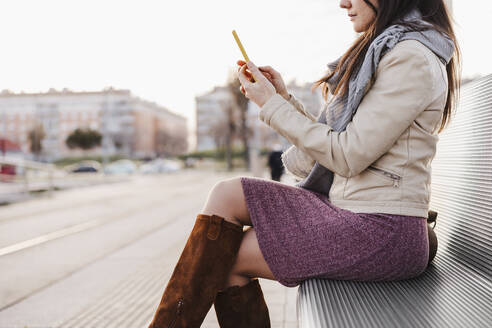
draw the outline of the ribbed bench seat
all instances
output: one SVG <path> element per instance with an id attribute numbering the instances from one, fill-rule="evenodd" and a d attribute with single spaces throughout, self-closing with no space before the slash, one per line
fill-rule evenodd
<path id="1" fill-rule="evenodd" d="M 437 255 L 427 270 L 419 277 L 407 280 L 390 282 L 359 282 L 313 279 L 304 281 L 298 289 L 297 314 L 299 328 L 341 327 L 467 327 L 492 327 L 492 74 L 479 80 L 467 84 L 462 88 L 460 104 L 450 126 L 440 134 L 437 152 L 432 164 L 433 171 L 430 209 L 438 212 L 437 223 L 434 230 L 438 238 L 439 244 Z"/>

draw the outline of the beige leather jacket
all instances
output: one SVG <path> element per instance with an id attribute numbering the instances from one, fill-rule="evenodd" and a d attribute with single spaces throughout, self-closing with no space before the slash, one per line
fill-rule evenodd
<path id="1" fill-rule="evenodd" d="M 374 83 L 366 94 L 352 120 L 344 132 L 336 132 L 328 125 L 319 123 L 294 99 L 288 101 L 278 94 L 274 95 L 261 108 L 260 119 L 297 147 L 302 152 L 334 172 L 334 180 L 329 194 L 330 200 L 335 206 L 355 212 L 364 213 L 384 213 L 428 217 L 431 177 L 431 162 L 435 155 L 438 139 L 437 130 L 439 126 L 447 98 L 448 86 L 445 66 L 434 53 L 418 41 L 408 40 L 399 43 L 381 59 L 375 75 Z"/>

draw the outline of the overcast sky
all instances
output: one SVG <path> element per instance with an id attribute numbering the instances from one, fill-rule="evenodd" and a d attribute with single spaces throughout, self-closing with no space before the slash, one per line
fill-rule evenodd
<path id="1" fill-rule="evenodd" d="M 339 9 L 337 0 L 193 0 L 128 1 L 124 0 L 9 0 L 0 3 L 0 29 L 2 33 L 2 48 L 0 66 L 0 89 L 30 92 L 46 91 L 52 87 L 57 89 L 68 88 L 75 91 L 96 90 L 109 86 L 131 90 L 133 94 L 158 103 L 189 118 L 189 128 L 194 130 L 195 110 L 195 97 L 225 83 L 229 71 L 241 57 L 231 32 L 236 29 L 251 60 L 258 65 L 270 65 L 282 73 L 286 82 L 294 78 L 301 83 L 313 81 L 325 73 L 326 63 L 340 56 L 354 39 L 354 33 L 345 10 Z M 484 75 L 492 73 L 490 34 L 488 22 L 492 16 L 492 2 L 485 0 L 454 0 L 454 12 L 463 55 L 463 76 Z"/>

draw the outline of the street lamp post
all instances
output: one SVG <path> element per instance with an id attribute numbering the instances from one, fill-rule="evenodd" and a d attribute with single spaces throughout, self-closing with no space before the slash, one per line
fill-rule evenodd
<path id="1" fill-rule="evenodd" d="M 260 135 L 259 126 L 260 122 L 259 119 L 252 119 L 251 123 L 253 134 L 252 141 L 250 144 L 249 151 L 251 171 L 254 177 L 263 177 L 263 169 L 261 164 L 260 155 Z M 248 113 L 251 113 L 253 117 L 257 118 L 259 113 L 259 107 L 255 104 L 249 100 L 248 105 Z"/>
<path id="2" fill-rule="evenodd" d="M 6 120 L 7 122 L 6 112 L 4 109 L 2 112 L 3 129 L 3 133 L 2 137 L 0 141 L 1 143 L 2 157 L 5 157 L 6 153 L 6 141 L 7 131 Z"/>

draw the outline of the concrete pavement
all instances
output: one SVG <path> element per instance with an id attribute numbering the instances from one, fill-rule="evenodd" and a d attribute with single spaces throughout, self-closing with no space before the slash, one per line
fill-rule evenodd
<path id="1" fill-rule="evenodd" d="M 0 265 L 2 272 L 0 279 L 0 328 L 17 327 L 146 327 L 151 318 L 195 220 L 214 184 L 222 179 L 238 176 L 251 176 L 246 172 L 221 172 L 188 170 L 177 174 L 135 177 L 128 181 L 107 185 L 100 185 L 57 192 L 51 197 L 0 207 L 0 255 Z M 296 327 L 296 309 L 295 305 L 297 288 L 287 288 L 274 281 L 260 279 L 270 311 L 272 327 Z M 203 327 L 218 327 L 213 307 L 205 319 Z M 293 183 L 285 177 L 284 183 Z"/>

